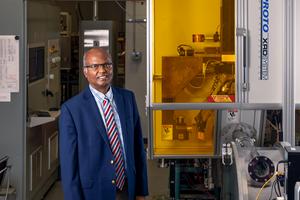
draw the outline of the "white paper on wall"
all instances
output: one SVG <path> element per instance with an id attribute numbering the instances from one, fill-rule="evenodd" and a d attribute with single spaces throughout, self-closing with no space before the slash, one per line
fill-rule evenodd
<path id="1" fill-rule="evenodd" d="M 0 91 L 0 102 L 10 102 L 11 100 L 11 96 L 10 92 L 8 92 Z"/>
<path id="2" fill-rule="evenodd" d="M 5 90 L 9 92 L 19 92 L 19 37 L 14 35 L 11 36 L 7 35 L 0 35 L 0 92 L 4 94 L 6 93 L 1 91 Z"/>

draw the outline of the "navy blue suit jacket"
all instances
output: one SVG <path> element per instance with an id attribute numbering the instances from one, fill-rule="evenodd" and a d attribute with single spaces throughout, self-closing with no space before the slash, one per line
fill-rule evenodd
<path id="1" fill-rule="evenodd" d="M 116 187 L 112 182 L 115 178 L 115 169 L 111 161 L 113 157 L 110 147 L 104 124 L 93 95 L 88 86 L 81 93 L 62 104 L 61 111 L 59 129 L 59 138 L 61 173 L 62 182 L 65 200 L 115 200 Z M 135 199 L 135 196 L 148 196 L 147 174 L 146 159 L 140 123 L 140 120 L 134 95 L 131 91 L 112 87 L 113 94 L 120 119 L 121 124 L 127 163 L 126 174 L 128 182 L 128 189 L 129 199 Z"/>

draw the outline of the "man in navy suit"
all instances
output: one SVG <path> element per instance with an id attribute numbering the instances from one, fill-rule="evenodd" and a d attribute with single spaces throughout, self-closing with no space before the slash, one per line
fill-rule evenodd
<path id="1" fill-rule="evenodd" d="M 111 83 L 113 75 L 113 67 L 110 56 L 103 48 L 92 48 L 84 54 L 84 65 L 83 72 L 89 84 L 81 93 L 64 103 L 61 107 L 61 111 L 59 128 L 60 134 L 60 154 L 61 176 L 65 200 L 113 200 L 118 199 L 127 200 L 144 200 L 148 193 L 147 172 L 145 151 L 143 141 L 139 115 L 134 95 L 131 91 L 123 89 L 112 87 Z M 106 108 L 104 106 L 106 99 L 110 107 L 113 120 L 108 120 Z M 110 132 L 113 128 L 115 135 L 112 140 Z"/>

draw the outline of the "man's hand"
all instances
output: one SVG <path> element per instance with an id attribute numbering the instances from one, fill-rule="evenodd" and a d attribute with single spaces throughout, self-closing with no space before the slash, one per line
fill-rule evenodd
<path id="1" fill-rule="evenodd" d="M 136 200 L 145 200 L 147 199 L 143 196 L 136 196 Z"/>

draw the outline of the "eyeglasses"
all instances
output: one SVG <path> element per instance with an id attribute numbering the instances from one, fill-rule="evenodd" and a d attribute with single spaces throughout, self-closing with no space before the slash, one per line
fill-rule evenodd
<path id="1" fill-rule="evenodd" d="M 111 63 L 105 63 L 101 64 L 94 64 L 86 66 L 85 67 L 94 70 L 92 71 L 97 71 L 100 67 L 105 68 L 103 69 L 108 70 L 112 69 L 113 64 Z"/>

